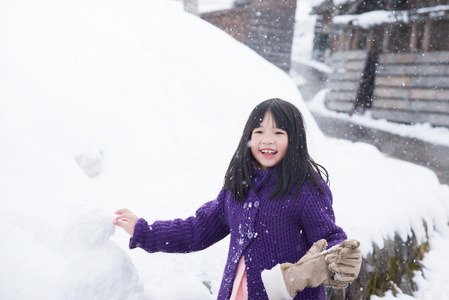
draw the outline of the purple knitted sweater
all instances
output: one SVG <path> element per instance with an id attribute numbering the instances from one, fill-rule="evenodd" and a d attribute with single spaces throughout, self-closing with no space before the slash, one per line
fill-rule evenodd
<path id="1" fill-rule="evenodd" d="M 313 243 L 323 238 L 327 240 L 330 247 L 346 239 L 346 235 L 341 228 L 336 225 L 332 205 L 332 195 L 326 184 L 324 195 L 319 189 L 308 181 L 304 183 L 298 197 L 289 196 L 281 200 L 268 199 L 276 183 L 276 172 L 253 171 L 253 183 L 256 193 L 252 189 L 243 203 L 237 202 L 231 194 L 222 189 L 217 198 L 205 204 L 197 210 L 196 215 L 183 220 L 177 219 L 170 221 L 157 221 L 149 226 L 144 219 L 139 219 L 130 242 L 130 249 L 138 247 L 150 252 L 186 253 L 205 249 L 230 234 L 229 250 L 218 298 L 220 300 L 229 298 L 232 290 L 233 282 L 239 260 L 244 254 L 247 276 L 249 300 L 268 299 L 261 277 L 261 272 L 265 269 L 270 269 L 279 263 L 290 262 L 295 263 L 306 253 Z M 295 299 L 326 299 L 325 287 L 312 288 L 308 288 L 296 295 Z"/>

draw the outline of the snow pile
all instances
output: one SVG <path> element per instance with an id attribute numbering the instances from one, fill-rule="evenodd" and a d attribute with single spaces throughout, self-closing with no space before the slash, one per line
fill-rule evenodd
<path id="1" fill-rule="evenodd" d="M 90 249 L 103 244 L 115 233 L 115 227 L 112 223 L 112 216 L 98 208 L 91 208 L 83 206 L 77 207 L 71 208 L 64 231 L 64 243 L 69 249 L 73 251 Z"/>
<path id="2" fill-rule="evenodd" d="M 199 0 L 198 3 L 198 8 L 201 14 L 202 13 L 223 10 L 232 8 L 234 3 L 234 0 Z"/>
<path id="3" fill-rule="evenodd" d="M 218 290 L 227 250 L 227 239 L 202 252 L 188 255 L 148 254 L 142 251 L 127 249 L 129 238 L 123 230 L 114 231 L 109 223 L 115 210 L 126 207 L 148 220 L 189 217 L 203 203 L 216 197 L 247 117 L 254 106 L 265 99 L 279 97 L 294 102 L 304 114 L 312 156 L 330 170 L 337 220 L 351 237 L 363 240 L 362 249 L 366 254 L 371 248 L 371 242 L 393 235 L 395 231 L 405 234 L 419 229 L 423 218 L 439 230 L 448 218 L 447 202 L 449 191 L 439 184 L 434 174 L 423 168 L 385 158 L 371 146 L 324 138 L 294 84 L 286 74 L 212 25 L 182 11 L 180 1 L 140 0 L 16 1 L 0 0 L 0 139 L 2 143 L 0 147 L 0 206 L 6 217 L 0 228 L 0 254 L 2 259 L 0 299 L 47 299 L 78 298 L 82 295 L 95 295 L 95 299 L 120 299 L 123 293 L 151 299 L 214 299 Z M 399 209 L 405 211 L 401 218 L 396 214 Z"/>
<path id="4" fill-rule="evenodd" d="M 82 207 L 72 208 L 63 234 L 64 238 L 64 245 L 73 252 L 63 269 L 62 282 L 62 291 L 65 299 L 129 299 L 133 300 L 150 299 L 143 294 L 143 287 L 139 282 L 139 276 L 128 254 L 109 239 L 115 233 L 115 227 L 112 223 L 112 216 L 98 208 Z"/>
<path id="5" fill-rule="evenodd" d="M 141 299 L 150 299 L 143 294 L 143 288 L 139 281 L 139 277 L 135 268 L 128 254 L 114 243 L 110 242 L 106 242 L 89 249 L 76 254 L 69 260 L 63 270 L 62 285 L 63 294 L 64 299 L 130 299 L 134 300 Z"/>

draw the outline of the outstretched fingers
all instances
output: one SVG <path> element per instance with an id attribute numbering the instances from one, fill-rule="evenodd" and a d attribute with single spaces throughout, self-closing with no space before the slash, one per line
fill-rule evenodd
<path id="1" fill-rule="evenodd" d="M 117 215 L 116 219 L 121 216 L 127 214 L 132 214 L 131 211 L 130 212 L 127 208 L 123 208 L 118 210 L 114 213 Z"/>
<path id="2" fill-rule="evenodd" d="M 116 226 L 123 228 L 126 232 L 132 236 L 133 236 L 135 225 L 136 225 L 138 221 L 138 217 L 126 208 L 122 208 L 124 209 L 120 209 L 115 212 L 116 216 L 113 222 Z"/>
<path id="3" fill-rule="evenodd" d="M 134 217 L 132 216 L 135 216 L 132 212 L 125 208 L 126 209 L 120 209 L 115 212 L 116 215 L 115 220 L 117 221 L 130 222 L 128 221 Z"/>

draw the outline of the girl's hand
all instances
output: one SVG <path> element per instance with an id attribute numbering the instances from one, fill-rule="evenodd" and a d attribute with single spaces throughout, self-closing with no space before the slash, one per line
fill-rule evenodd
<path id="1" fill-rule="evenodd" d="M 116 216 L 115 220 L 112 222 L 117 226 L 122 227 L 126 232 L 132 236 L 133 236 L 135 226 L 138 220 L 138 217 L 132 213 L 132 212 L 125 208 L 124 209 L 120 209 L 115 212 Z"/>

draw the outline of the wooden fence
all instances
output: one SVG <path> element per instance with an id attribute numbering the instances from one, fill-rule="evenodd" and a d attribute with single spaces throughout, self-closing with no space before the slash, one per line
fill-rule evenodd
<path id="1" fill-rule="evenodd" d="M 437 126 L 444 126 L 449 127 L 449 52 L 430 52 L 426 53 L 414 54 L 409 53 L 405 54 L 395 53 L 380 55 L 376 72 L 375 83 L 372 105 L 371 109 L 373 118 L 382 118 L 393 122 L 410 123 L 423 123 L 427 122 Z"/>
<path id="2" fill-rule="evenodd" d="M 331 110 L 342 112 L 352 113 L 354 110 L 359 87 L 367 56 L 367 51 L 347 51 L 343 52 L 336 52 L 331 57 L 331 67 L 334 72 L 329 74 L 326 86 L 330 91 L 326 96 L 325 103 L 326 107 Z"/>
<path id="3" fill-rule="evenodd" d="M 435 126 L 442 126 L 449 127 L 449 52 L 439 52 L 415 53 L 392 53 L 380 54 L 375 69 L 374 85 L 370 97 L 370 102 L 366 109 L 371 112 L 372 117 L 378 119 L 386 119 L 393 122 L 410 124 L 417 123 L 429 123 Z M 362 78 L 367 69 L 367 51 L 346 51 L 334 53 L 331 58 L 331 65 L 334 73 L 329 74 L 327 86 L 330 90 L 325 99 L 326 107 L 331 110 L 353 114 L 356 104 L 360 101 L 359 97 L 367 87 L 362 85 Z"/>

